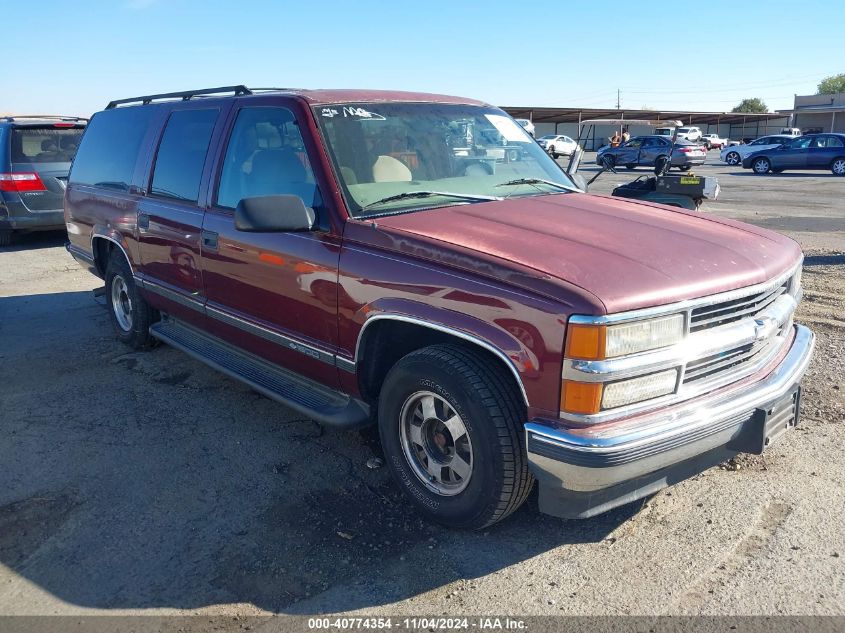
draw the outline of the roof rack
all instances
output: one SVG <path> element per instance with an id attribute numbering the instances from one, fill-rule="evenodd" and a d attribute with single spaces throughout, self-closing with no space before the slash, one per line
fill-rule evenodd
<path id="1" fill-rule="evenodd" d="M 1 117 L 0 120 L 8 122 L 12 122 L 16 120 L 53 120 L 76 121 L 87 121 L 90 119 L 83 117 L 52 115 L 10 115 Z"/>
<path id="2" fill-rule="evenodd" d="M 158 100 L 177 99 L 181 99 L 185 101 L 197 96 L 212 95 L 231 93 L 235 96 L 241 96 L 253 94 L 253 91 L 244 85 L 237 85 L 233 86 L 228 86 L 187 91 L 157 94 L 111 101 L 106 107 L 106 109 L 113 109 L 120 105 L 135 103 L 139 103 L 146 105 Z"/>

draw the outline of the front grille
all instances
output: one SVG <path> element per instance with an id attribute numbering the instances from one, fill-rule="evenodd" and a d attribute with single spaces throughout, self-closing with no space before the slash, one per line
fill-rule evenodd
<path id="1" fill-rule="evenodd" d="M 690 384 L 713 377 L 718 374 L 737 368 L 753 359 L 764 350 L 769 348 L 772 341 L 771 340 L 741 346 L 692 361 L 687 364 L 683 384 Z"/>
<path id="2" fill-rule="evenodd" d="M 758 360 L 764 353 L 772 351 L 777 339 L 791 324 L 791 317 L 767 339 L 745 344 L 692 360 L 687 363 L 683 379 L 683 385 L 704 384 L 711 380 L 716 380 L 728 373 L 742 372 L 743 367 Z M 704 330 L 738 321 L 745 318 L 755 318 L 771 305 L 782 295 L 788 292 L 789 281 L 778 286 L 747 296 L 698 307 L 691 311 L 690 326 L 691 333 L 700 332 L 699 336 L 709 336 Z"/>
<path id="3" fill-rule="evenodd" d="M 756 315 L 774 302 L 778 297 L 787 292 L 789 282 L 784 282 L 781 286 L 748 296 L 699 307 L 692 310 L 690 324 L 691 333 L 715 327 L 739 320 L 745 317 Z"/>

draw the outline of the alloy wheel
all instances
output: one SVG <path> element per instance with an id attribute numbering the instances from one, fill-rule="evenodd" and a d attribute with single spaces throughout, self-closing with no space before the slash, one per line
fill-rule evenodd
<path id="1" fill-rule="evenodd" d="M 471 440 L 467 429 L 461 417 L 447 401 L 433 392 L 419 390 L 407 398 L 400 412 L 400 433 L 403 452 L 413 472 L 427 488 L 439 495 L 454 496 L 463 491 L 470 481 L 473 465 L 473 453 Z"/>
<path id="2" fill-rule="evenodd" d="M 118 324 L 122 330 L 129 332 L 132 328 L 132 305 L 127 285 L 123 277 L 119 275 L 115 275 L 112 280 L 111 295 L 111 301 L 113 312 Z"/>
<path id="3" fill-rule="evenodd" d="M 754 161 L 753 165 L 753 169 L 755 173 L 761 174 L 765 174 L 769 172 L 771 166 L 768 160 L 764 158 L 761 158 Z"/>

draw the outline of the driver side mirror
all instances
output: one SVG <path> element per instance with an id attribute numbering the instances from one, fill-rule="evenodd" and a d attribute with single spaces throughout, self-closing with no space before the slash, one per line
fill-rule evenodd
<path id="1" fill-rule="evenodd" d="M 305 206 L 304 201 L 299 196 L 286 194 L 279 194 L 244 198 L 238 204 L 234 213 L 235 228 L 240 231 L 249 232 L 284 232 L 309 231 L 313 228 L 316 216 L 313 209 Z"/>

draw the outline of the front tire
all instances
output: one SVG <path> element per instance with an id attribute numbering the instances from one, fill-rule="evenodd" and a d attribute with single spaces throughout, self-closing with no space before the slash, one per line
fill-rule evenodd
<path id="1" fill-rule="evenodd" d="M 755 174 L 762 175 L 767 174 L 771 169 L 771 165 L 770 160 L 764 157 L 761 157 L 754 160 L 752 164 L 752 169 Z"/>
<path id="2" fill-rule="evenodd" d="M 456 345 L 444 344 L 427 347 L 408 354 L 391 369 L 381 389 L 378 411 L 379 430 L 382 446 L 393 476 L 401 489 L 421 513 L 431 520 L 456 528 L 482 529 L 505 518 L 522 505 L 532 488 L 534 479 L 528 469 L 522 430 L 525 413 L 521 398 L 505 371 L 480 353 Z"/>
<path id="3" fill-rule="evenodd" d="M 149 335 L 149 328 L 157 319 L 157 314 L 140 294 L 135 284 L 129 264 L 120 251 L 116 250 L 111 254 L 106 273 L 106 294 L 110 318 L 115 334 L 120 341 L 134 349 L 144 349 L 154 346 L 155 340 Z"/>
<path id="4" fill-rule="evenodd" d="M 735 166 L 741 162 L 741 158 L 737 152 L 729 152 L 726 156 L 725 161 L 728 165 Z"/>

